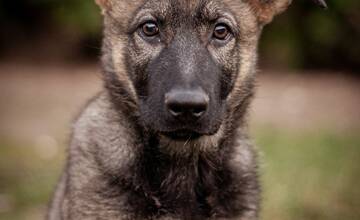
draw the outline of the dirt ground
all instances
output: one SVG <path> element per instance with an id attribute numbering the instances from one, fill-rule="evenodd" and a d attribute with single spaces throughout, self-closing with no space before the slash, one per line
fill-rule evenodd
<path id="1" fill-rule="evenodd" d="M 36 141 L 44 137 L 51 137 L 62 140 L 68 135 L 71 121 L 77 114 L 86 101 L 100 90 L 102 85 L 100 70 L 97 65 L 40 65 L 31 64 L 3 63 L 0 67 L 0 137 L 28 141 Z M 340 132 L 360 128 L 360 79 L 349 76 L 343 73 L 332 73 L 322 72 L 321 74 L 308 72 L 304 75 L 299 72 L 277 72 L 261 71 L 259 75 L 257 96 L 252 106 L 250 119 L 253 124 L 260 126 L 269 126 L 273 128 L 286 128 L 311 130 L 321 128 L 329 128 Z"/>

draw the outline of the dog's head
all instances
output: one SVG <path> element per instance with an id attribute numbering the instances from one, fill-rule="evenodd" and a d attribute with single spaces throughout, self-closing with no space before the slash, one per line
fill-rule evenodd
<path id="1" fill-rule="evenodd" d="M 102 9 L 105 21 L 104 64 L 107 84 L 110 89 L 114 90 L 130 103 L 135 103 L 134 111 L 140 112 L 139 117 L 141 124 L 155 132 L 163 134 L 174 139 L 179 139 L 216 134 L 230 110 L 242 105 L 249 93 L 255 69 L 257 41 L 264 24 L 269 23 L 275 15 L 285 10 L 292 0 L 145 0 L 96 0 Z"/>

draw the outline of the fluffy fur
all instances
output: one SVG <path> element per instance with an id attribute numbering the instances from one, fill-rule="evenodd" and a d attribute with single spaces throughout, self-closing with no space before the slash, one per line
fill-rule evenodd
<path id="1" fill-rule="evenodd" d="M 290 4 L 289 0 L 148 0 L 95 0 L 101 8 L 104 19 L 103 68 L 104 90 L 90 101 L 74 124 L 67 165 L 59 183 L 48 213 L 48 220 L 110 219 L 133 220 L 141 219 L 182 220 L 224 219 L 251 220 L 258 219 L 260 195 L 260 189 L 258 180 L 256 151 L 249 140 L 246 121 L 248 107 L 253 97 L 257 54 L 257 43 L 263 26 Z M 200 133 L 200 137 L 177 140 L 165 135 L 160 131 L 180 125 L 169 122 L 160 97 L 174 86 L 187 86 L 194 83 L 210 94 L 210 101 L 218 104 L 210 104 L 207 112 L 197 125 L 191 125 L 193 129 Z M 154 16 L 161 21 L 164 29 L 158 44 L 140 35 L 138 29 L 144 16 Z M 220 18 L 226 20 L 232 30 L 232 36 L 225 44 L 207 43 L 207 33 L 212 29 L 214 21 Z M 209 66 L 206 72 L 203 66 Z"/>

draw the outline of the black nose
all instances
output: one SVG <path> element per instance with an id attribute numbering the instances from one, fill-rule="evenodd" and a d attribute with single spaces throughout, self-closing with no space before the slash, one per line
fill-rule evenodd
<path id="1" fill-rule="evenodd" d="M 165 95 L 165 104 L 168 111 L 173 117 L 184 119 L 196 119 L 201 117 L 206 111 L 208 107 L 209 103 L 209 97 L 201 90 L 173 90 Z"/>

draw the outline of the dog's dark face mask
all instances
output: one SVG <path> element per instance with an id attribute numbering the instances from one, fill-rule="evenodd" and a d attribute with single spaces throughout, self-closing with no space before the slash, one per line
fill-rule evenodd
<path id="1" fill-rule="evenodd" d="M 206 134 L 214 134 L 218 129 L 221 123 L 224 107 L 224 101 L 231 86 L 230 79 L 226 79 L 221 66 L 215 62 L 212 56 L 195 35 L 187 30 L 178 30 L 183 33 L 178 33 L 167 48 L 164 48 L 156 58 L 150 62 L 145 71 L 148 76 L 147 81 L 141 83 L 139 92 L 140 96 L 140 106 L 142 113 L 144 122 L 157 131 L 175 137 L 187 136 L 191 134 L 194 136 Z"/>
<path id="2" fill-rule="evenodd" d="M 226 100 L 233 86 L 238 70 L 239 57 L 238 52 L 236 20 L 223 4 L 218 4 L 216 10 L 205 4 L 193 6 L 177 3 L 170 3 L 165 6 L 158 3 L 147 3 L 141 11 L 147 11 L 141 15 L 137 15 L 134 20 L 139 19 L 129 40 L 130 44 L 128 58 L 128 62 L 136 65 L 132 65 L 134 87 L 138 96 L 140 111 L 140 120 L 146 127 L 155 132 L 177 139 L 195 138 L 204 135 L 211 135 L 217 132 L 223 120 Z"/>

